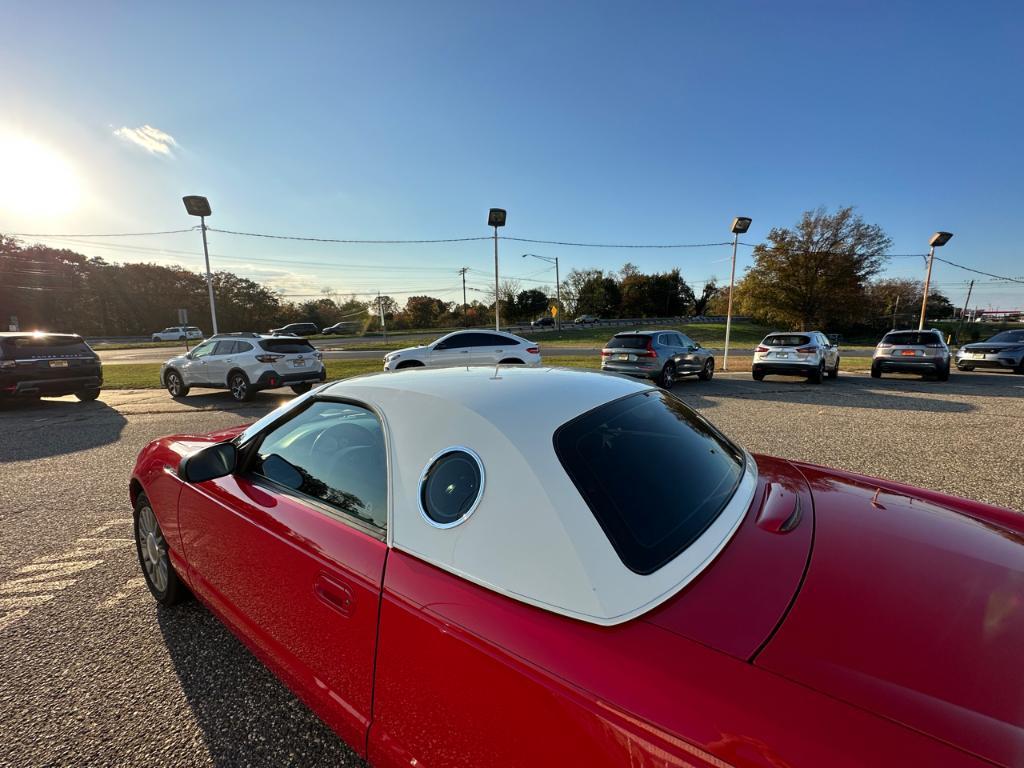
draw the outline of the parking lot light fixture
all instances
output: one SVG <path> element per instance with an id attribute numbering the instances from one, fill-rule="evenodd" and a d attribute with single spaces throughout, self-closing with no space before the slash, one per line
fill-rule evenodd
<path id="1" fill-rule="evenodd" d="M 934 259 L 934 252 L 936 247 L 944 246 L 954 235 L 949 232 L 939 231 L 932 236 L 929 242 L 930 247 L 927 267 L 926 278 L 924 284 L 920 317 L 918 331 L 923 330 L 926 317 L 926 308 Z"/>
<path id="2" fill-rule="evenodd" d="M 532 257 L 554 264 L 556 275 L 556 302 L 557 310 L 555 317 L 556 329 L 560 331 L 561 325 L 561 314 L 559 262 L 558 257 L 549 257 L 530 253 L 528 254 L 523 254 L 521 258 Z"/>
<path id="3" fill-rule="evenodd" d="M 500 331 L 500 320 L 499 275 L 498 246 L 498 228 L 505 226 L 507 215 L 506 210 L 498 208 L 489 209 L 488 226 L 492 226 L 493 230 L 495 275 L 495 325 L 496 331 Z"/>
<path id="4" fill-rule="evenodd" d="M 191 195 L 183 197 L 183 202 L 189 215 L 200 217 L 206 269 L 206 275 L 211 315 L 211 321 L 214 335 L 218 334 L 218 326 L 216 314 L 214 292 L 212 282 L 206 233 L 205 218 L 212 213 L 208 199 L 202 196 Z"/>
<path id="5" fill-rule="evenodd" d="M 728 371 L 728 357 L 731 327 L 731 323 L 735 277 L 735 272 L 738 240 L 738 236 L 748 231 L 753 219 L 748 217 L 735 217 L 732 224 L 731 231 L 734 235 L 732 255 L 730 283 L 727 312 L 727 319 L 722 371 Z"/>

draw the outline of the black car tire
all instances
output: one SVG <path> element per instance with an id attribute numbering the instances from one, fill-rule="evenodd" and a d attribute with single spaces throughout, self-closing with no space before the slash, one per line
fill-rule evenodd
<path id="1" fill-rule="evenodd" d="M 825 364 L 823 360 L 819 365 L 817 369 L 813 371 L 808 375 L 807 379 L 809 383 L 818 384 L 822 383 L 823 378 L 825 371 Z"/>
<path id="2" fill-rule="evenodd" d="M 179 578 L 173 566 L 167 553 L 166 542 L 163 537 L 151 505 L 148 499 L 144 493 L 140 493 L 135 502 L 133 517 L 133 529 L 139 563 L 148 588 L 159 604 L 169 607 L 191 598 L 191 593 L 187 587 Z M 146 561 L 143 554 L 143 540 L 140 536 L 141 523 L 140 519 L 148 511 L 156 528 L 155 532 L 158 542 L 163 543 L 162 554 L 163 563 L 161 567 L 166 567 L 167 583 L 163 589 L 159 589 L 154 582 L 146 565 Z"/>
<path id="3" fill-rule="evenodd" d="M 940 367 L 937 371 L 936 376 L 939 381 L 948 381 L 950 376 L 950 367 L 948 361 L 944 366 Z"/>
<path id="4" fill-rule="evenodd" d="M 702 381 L 708 381 L 712 379 L 714 374 L 714 359 L 709 357 L 705 362 L 701 370 L 698 374 L 698 378 Z"/>
<path id="5" fill-rule="evenodd" d="M 658 386 L 669 391 L 672 387 L 676 371 L 674 363 L 668 362 L 663 368 L 660 374 L 657 382 Z"/>
<path id="6" fill-rule="evenodd" d="M 1020 362 L 1014 369 L 1014 372 L 1017 374 L 1024 375 L 1024 358 L 1023 356 Z"/>
<path id="7" fill-rule="evenodd" d="M 763 381 L 765 377 L 765 372 L 755 369 L 752 372 L 752 376 L 754 380 L 759 381 Z"/>
<path id="8" fill-rule="evenodd" d="M 230 375 L 228 380 L 229 390 L 233 399 L 237 402 L 246 402 L 250 400 L 253 394 L 251 386 L 247 376 L 242 371 L 236 371 Z"/>
<path id="9" fill-rule="evenodd" d="M 87 389 L 76 392 L 75 395 L 77 399 L 83 402 L 89 402 L 97 399 L 101 391 L 98 387 L 93 389 Z"/>
<path id="10" fill-rule="evenodd" d="M 178 337 L 178 341 L 184 341 L 186 340 L 186 336 L 184 335 L 182 335 Z"/>
<path id="11" fill-rule="evenodd" d="M 188 395 L 190 388 L 184 383 L 183 378 L 179 372 L 175 370 L 170 370 L 165 376 L 165 383 L 168 391 L 172 398 L 182 398 Z"/>
<path id="12" fill-rule="evenodd" d="M 297 395 L 305 394 L 311 390 L 312 384 L 308 382 L 290 386 L 291 390 Z"/>
<path id="13" fill-rule="evenodd" d="M 832 370 L 827 372 L 827 377 L 830 379 L 836 379 L 838 376 L 840 363 L 840 359 L 841 358 L 837 357 L 836 363 Z"/>
<path id="14" fill-rule="evenodd" d="M 500 365 L 522 365 L 525 363 L 521 359 L 515 358 L 507 358 L 500 361 Z"/>
<path id="15" fill-rule="evenodd" d="M 154 335 L 151 340 L 153 343 L 157 343 L 161 341 L 161 339 L 157 336 Z"/>
<path id="16" fill-rule="evenodd" d="M 874 363 L 871 367 L 871 372 L 870 374 L 872 378 L 881 378 L 882 374 L 880 366 Z"/>
<path id="17" fill-rule="evenodd" d="M 959 371 L 969 372 L 974 370 L 974 366 L 970 365 L 966 365 L 956 364 Z"/>

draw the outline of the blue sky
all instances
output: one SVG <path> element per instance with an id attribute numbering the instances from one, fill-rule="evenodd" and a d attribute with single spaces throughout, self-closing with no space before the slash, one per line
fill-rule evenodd
<path id="1" fill-rule="evenodd" d="M 206 194 L 214 207 L 211 227 L 326 237 L 390 239 L 485 235 L 487 207 L 507 207 L 509 236 L 606 242 L 719 242 L 736 214 L 755 219 L 746 241 L 757 242 L 773 226 L 791 225 L 805 208 L 851 204 L 894 237 L 893 253 L 920 253 L 937 228 L 956 233 L 942 256 L 994 273 L 1024 277 L 1017 222 L 1024 207 L 1022 5 L 1011 3 L 880 2 L 448 3 L 31 3 L 0 0 L 6 31 L 0 53 L 0 137 L 27 137 L 64 159 L 79 182 L 75 203 L 59 211 L 0 209 L 0 232 L 87 233 L 175 229 L 192 225 L 179 203 L 182 194 Z M 211 233 L 216 265 L 280 286 L 289 294 L 383 290 L 401 299 L 412 289 L 457 298 L 457 267 L 472 267 L 471 287 L 485 288 L 491 279 L 492 255 L 489 242 L 427 247 L 331 246 L 255 240 Z M 728 247 L 684 251 L 596 250 L 504 243 L 502 272 L 553 283 L 542 262 L 518 258 L 524 250 L 561 258 L 563 274 L 573 267 L 617 268 L 629 259 L 648 271 L 680 267 L 688 280 L 728 279 Z M 199 235 L 188 233 L 71 246 L 110 259 L 176 261 L 198 269 Z M 991 284 L 982 277 L 971 304 L 1024 306 L 1024 285 Z M 954 302 L 962 302 L 970 274 L 939 263 L 934 278 Z M 893 259 L 890 275 L 924 277 L 921 259 Z M 174 138 L 141 145 L 143 125 Z"/>

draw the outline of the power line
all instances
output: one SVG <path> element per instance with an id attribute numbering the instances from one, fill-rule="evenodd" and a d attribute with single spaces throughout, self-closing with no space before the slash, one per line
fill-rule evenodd
<path id="1" fill-rule="evenodd" d="M 9 237 L 27 237 L 46 238 L 63 237 L 86 238 L 126 237 L 137 236 L 152 236 L 184 233 L 195 231 L 199 227 L 191 227 L 193 228 L 153 232 L 85 234 L 48 234 L 26 233 L 12 233 Z"/>
<path id="2" fill-rule="evenodd" d="M 544 240 L 504 236 L 500 236 L 500 240 L 550 245 L 574 247 L 601 248 L 642 249 L 672 249 L 713 247 L 731 245 L 731 242 L 700 243 L 688 244 L 624 244 L 590 243 Z"/>
<path id="3" fill-rule="evenodd" d="M 955 262 L 947 260 L 941 257 L 935 256 L 935 260 L 939 261 L 952 266 L 974 273 L 1005 281 L 1024 284 L 1024 279 L 1020 279 L 1009 277 L 1001 276 L 964 266 Z"/>
<path id="4" fill-rule="evenodd" d="M 434 239 L 382 240 L 357 239 L 321 238 L 303 236 L 283 235 L 226 230 L 207 226 L 207 231 L 239 236 L 254 237 L 268 239 L 313 242 L 351 244 L 387 245 L 408 244 L 437 244 L 490 240 L 493 238 L 486 236 Z"/>

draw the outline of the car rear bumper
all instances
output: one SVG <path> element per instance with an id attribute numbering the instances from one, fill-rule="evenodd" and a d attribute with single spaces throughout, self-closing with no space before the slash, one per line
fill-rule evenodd
<path id="1" fill-rule="evenodd" d="M 884 358 L 874 358 L 872 362 L 872 366 L 877 366 L 881 371 L 918 373 L 923 372 L 934 372 L 943 370 L 946 366 L 945 360 L 932 359 L 907 360 Z"/>
<path id="2" fill-rule="evenodd" d="M 661 370 L 661 366 L 659 362 L 643 363 L 613 362 L 605 362 L 603 361 L 601 365 L 601 371 L 631 376 L 639 378 L 652 379 L 656 378 Z"/>
<path id="3" fill-rule="evenodd" d="M 752 372 L 770 375 L 808 376 L 819 370 L 819 362 L 812 361 L 776 362 L 754 362 L 752 366 Z"/>
<path id="4" fill-rule="evenodd" d="M 285 374 L 281 374 L 274 371 L 267 371 L 262 374 L 254 385 L 254 389 L 268 389 L 307 383 L 311 384 L 326 381 L 326 367 L 321 367 L 320 371 L 304 371 Z"/>
<path id="5" fill-rule="evenodd" d="M 102 375 L 94 374 L 74 377 L 15 380 L 0 377 L 0 396 L 60 396 L 72 394 L 86 390 L 99 389 L 102 385 Z"/>

